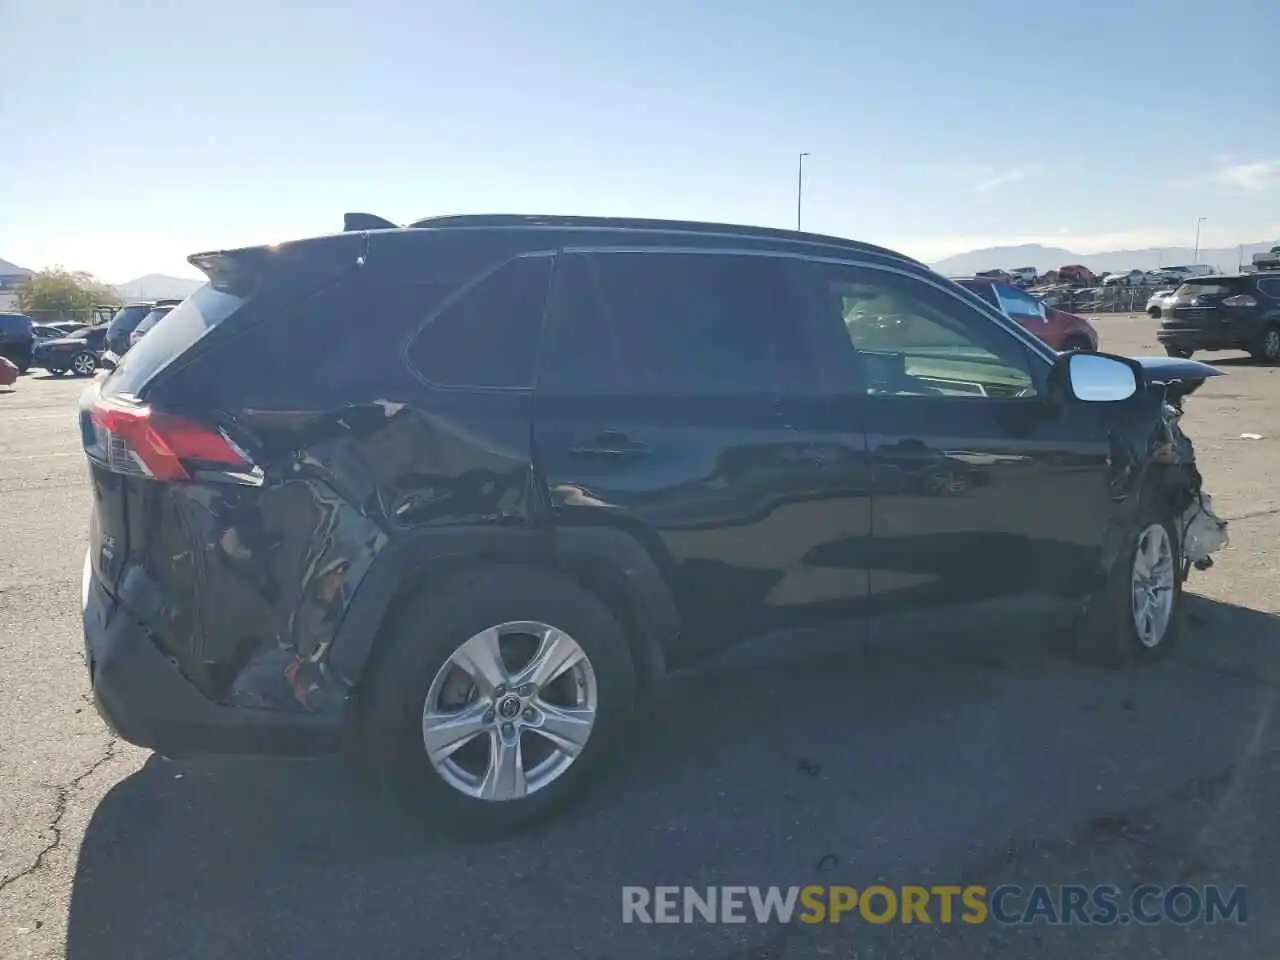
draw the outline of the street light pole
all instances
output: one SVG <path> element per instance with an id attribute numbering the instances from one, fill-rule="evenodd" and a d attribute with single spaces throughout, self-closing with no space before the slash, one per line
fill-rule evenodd
<path id="1" fill-rule="evenodd" d="M 1193 257 L 1193 264 L 1198 264 L 1198 252 L 1199 248 L 1201 224 L 1206 221 L 1207 217 L 1199 217 L 1196 222 L 1195 231 L 1195 239 Z"/>
<path id="2" fill-rule="evenodd" d="M 796 229 L 798 233 L 801 229 L 802 194 L 803 186 L 803 161 L 810 154 L 806 152 L 800 152 L 798 160 L 797 191 L 796 208 Z"/>

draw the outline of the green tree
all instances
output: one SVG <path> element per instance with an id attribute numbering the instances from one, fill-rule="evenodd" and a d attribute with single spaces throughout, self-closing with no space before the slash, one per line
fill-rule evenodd
<path id="1" fill-rule="evenodd" d="M 118 306 L 122 300 L 116 290 L 85 272 L 66 270 L 60 267 L 53 267 L 28 275 L 17 286 L 19 310 L 40 320 L 55 321 L 59 318 L 87 322 L 91 320 L 94 305 Z"/>

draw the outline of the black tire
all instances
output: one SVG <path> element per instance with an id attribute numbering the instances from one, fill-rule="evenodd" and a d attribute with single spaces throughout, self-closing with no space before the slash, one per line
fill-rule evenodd
<path id="1" fill-rule="evenodd" d="M 61 376 L 67 373 L 67 370 L 64 368 L 46 368 L 46 371 L 50 374 L 54 376 Z"/>
<path id="2" fill-rule="evenodd" d="M 1159 319 L 1161 316 L 1161 308 L 1152 306 L 1147 311 L 1150 318 L 1155 319 Z"/>
<path id="3" fill-rule="evenodd" d="M 611 748 L 625 728 L 635 705 L 636 675 L 624 631 L 613 614 L 595 595 L 555 572 L 518 566 L 465 571 L 414 597 L 383 630 L 367 683 L 362 684 L 360 746 L 377 774 L 418 812 L 467 834 L 497 834 L 545 819 L 572 800 L 611 755 Z M 448 783 L 428 760 L 422 732 L 423 710 L 433 679 L 459 646 L 488 627 L 512 621 L 536 621 L 562 629 L 578 643 L 594 670 L 597 692 L 596 717 L 588 739 L 571 765 L 553 781 L 520 799 L 497 802 L 471 797 Z"/>
<path id="4" fill-rule="evenodd" d="M 1108 667 L 1139 665 L 1162 659 L 1174 647 L 1183 626 L 1182 579 L 1183 566 L 1180 533 L 1175 510 L 1153 490 L 1143 494 L 1147 502 L 1140 508 L 1137 520 L 1126 535 L 1127 541 L 1102 590 L 1092 598 L 1077 630 L 1076 653 L 1085 662 Z M 1135 557 L 1144 532 L 1154 525 L 1162 526 L 1172 551 L 1171 561 L 1173 576 L 1172 605 L 1166 628 L 1154 645 L 1141 642 L 1135 623 L 1132 583 Z"/>
<path id="5" fill-rule="evenodd" d="M 1171 346 L 1166 346 L 1165 349 L 1168 356 L 1173 357 L 1187 359 L 1191 358 L 1194 351 L 1188 348 Z"/>
<path id="6" fill-rule="evenodd" d="M 1280 363 L 1280 325 L 1272 324 L 1264 330 L 1260 339 L 1250 350 L 1251 357 L 1256 361 L 1266 363 Z"/>

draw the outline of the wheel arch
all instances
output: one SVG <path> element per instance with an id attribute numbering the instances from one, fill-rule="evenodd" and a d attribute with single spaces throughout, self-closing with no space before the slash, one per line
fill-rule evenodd
<path id="1" fill-rule="evenodd" d="M 432 532 L 381 551 L 362 580 L 337 630 L 327 661 L 330 668 L 356 693 L 378 659 L 382 630 L 419 590 L 436 588 L 448 580 L 481 568 L 504 566 L 557 571 L 604 602 L 618 618 L 626 635 L 642 696 L 653 692 L 666 672 L 666 653 L 679 634 L 679 617 L 672 590 L 650 551 L 632 533 L 612 526 L 571 526 L 541 530 L 525 528 L 475 528 Z"/>

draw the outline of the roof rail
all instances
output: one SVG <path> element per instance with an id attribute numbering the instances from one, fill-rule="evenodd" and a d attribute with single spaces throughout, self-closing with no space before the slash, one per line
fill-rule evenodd
<path id="1" fill-rule="evenodd" d="M 399 225 L 372 214 L 356 212 L 344 213 L 344 232 L 389 229 L 396 229 Z"/>
<path id="2" fill-rule="evenodd" d="M 913 258 L 876 245 L 834 236 L 801 232 L 778 228 L 709 222 L 658 219 L 559 215 L 481 214 L 477 215 L 446 215 L 422 219 L 408 224 L 412 228 L 448 228 L 527 227 L 624 229 L 674 232 L 711 233 L 782 239 L 879 252 L 917 263 Z"/>

